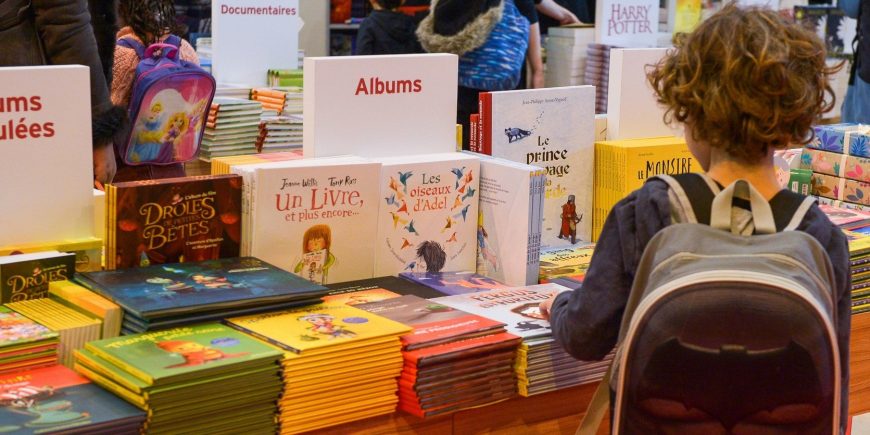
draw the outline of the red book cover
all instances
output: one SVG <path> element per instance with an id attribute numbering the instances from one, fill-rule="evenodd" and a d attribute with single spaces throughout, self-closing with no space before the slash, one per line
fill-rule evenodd
<path id="1" fill-rule="evenodd" d="M 404 352 L 406 362 L 419 366 L 427 364 L 434 364 L 455 358 L 468 358 L 487 353 L 493 353 L 499 350 L 504 349 L 511 348 L 515 349 L 521 343 L 521 339 L 514 335 L 507 333 L 500 333 L 435 346 Z"/>
<path id="2" fill-rule="evenodd" d="M 479 114 L 471 114 L 469 124 L 469 145 L 468 150 L 475 152 L 479 152 L 479 145 L 477 141 L 478 136 L 478 132 Z"/>
<path id="3" fill-rule="evenodd" d="M 480 146 L 482 154 L 492 155 L 492 97 L 491 93 L 488 92 L 479 94 L 480 123 L 479 128 Z"/>
<path id="4" fill-rule="evenodd" d="M 241 229 L 241 178 L 237 175 L 214 175 L 119 183 L 112 186 L 114 203 L 108 206 L 110 227 L 107 257 L 112 259 L 107 261 L 111 269 L 141 267 L 156 264 L 203 261 L 239 256 Z"/>
<path id="5" fill-rule="evenodd" d="M 467 337 L 504 331 L 504 324 L 493 320 L 461 311 L 412 295 L 406 295 L 400 297 L 363 304 L 356 305 L 356 307 L 364 310 L 413 327 L 414 331 L 401 337 L 403 345 L 407 350 L 460 340 Z"/>

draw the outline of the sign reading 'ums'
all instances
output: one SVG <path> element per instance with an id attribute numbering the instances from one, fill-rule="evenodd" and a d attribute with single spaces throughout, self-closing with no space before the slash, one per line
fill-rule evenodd
<path id="1" fill-rule="evenodd" d="M 298 65 L 298 40 L 302 22 L 299 16 L 299 0 L 214 0 L 212 4 L 213 61 L 212 72 L 219 84 L 242 84 L 248 86 L 265 86 L 267 82 L 267 70 L 272 69 L 296 69 Z"/>
<path id="2" fill-rule="evenodd" d="M 458 57 L 450 54 L 421 54 L 413 55 L 305 58 L 303 148 L 305 158 L 351 154 L 367 157 L 373 157 L 450 152 L 456 149 L 456 113 Z"/>
<path id="3" fill-rule="evenodd" d="M 0 67 L 0 199 L 0 247 L 4 247 L 64 240 L 82 239 L 93 236 L 93 179 L 89 69 L 82 66 Z"/>

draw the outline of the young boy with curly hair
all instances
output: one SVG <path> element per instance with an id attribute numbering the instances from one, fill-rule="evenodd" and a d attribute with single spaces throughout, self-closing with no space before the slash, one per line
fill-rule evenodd
<path id="1" fill-rule="evenodd" d="M 807 143 L 812 137 L 812 124 L 833 106 L 833 95 L 828 78 L 834 71 L 826 67 L 824 42 L 796 25 L 788 24 L 774 12 L 758 9 L 741 9 L 731 4 L 704 22 L 691 34 L 678 43 L 647 76 L 660 104 L 667 108 L 666 121 L 684 125 L 688 147 L 706 173 L 705 178 L 697 177 L 697 182 L 721 188 L 739 179 L 747 180 L 777 211 L 777 205 L 798 199 L 778 184 L 773 163 L 774 150 Z M 582 360 L 600 360 L 614 348 L 639 261 L 648 243 L 655 234 L 674 222 L 685 222 L 686 211 L 663 180 L 653 179 L 616 205 L 607 218 L 581 290 L 565 292 L 543 303 L 540 309 L 549 316 L 554 336 L 571 355 Z M 814 204 L 796 229 L 812 235 L 829 254 L 835 279 L 836 329 L 842 369 L 842 416 L 848 415 L 850 308 L 850 283 L 849 256 L 846 237 Z M 743 224 L 741 234 L 750 235 L 755 232 L 750 213 L 737 200 L 731 214 Z"/>

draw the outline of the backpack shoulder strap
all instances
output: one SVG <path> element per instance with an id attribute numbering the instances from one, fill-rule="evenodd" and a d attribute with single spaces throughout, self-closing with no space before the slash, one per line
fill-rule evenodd
<path id="1" fill-rule="evenodd" d="M 696 173 L 688 173 L 670 176 L 666 175 L 659 175 L 654 178 L 665 181 L 674 192 L 686 212 L 691 223 L 699 223 L 709 225 L 711 221 L 711 212 L 714 199 L 722 189 L 710 178 L 704 174 Z M 770 201 L 770 205 L 773 212 L 777 232 L 795 230 L 803 220 L 816 200 L 788 190 L 783 190 Z"/>
<path id="2" fill-rule="evenodd" d="M 144 59 L 146 47 L 138 41 L 132 38 L 127 37 L 123 37 L 117 41 L 117 45 L 134 50 L 140 60 Z"/>
<path id="3" fill-rule="evenodd" d="M 170 34 L 163 42 L 163 43 L 172 45 L 180 49 L 182 44 L 182 39 L 178 36 L 174 34 Z"/>

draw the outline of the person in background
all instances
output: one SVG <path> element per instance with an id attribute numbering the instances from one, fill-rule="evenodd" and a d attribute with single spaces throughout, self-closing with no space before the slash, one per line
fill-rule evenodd
<path id="1" fill-rule="evenodd" d="M 667 109 L 665 120 L 684 124 L 688 148 L 712 183 L 725 187 L 740 179 L 746 180 L 776 209 L 775 204 L 797 194 L 781 188 L 777 180 L 773 157 L 774 150 L 808 142 L 813 136 L 812 125 L 835 104 L 829 79 L 837 70 L 827 67 L 825 45 L 818 37 L 798 25 L 786 23 L 776 12 L 759 8 L 742 9 L 731 3 L 699 25 L 697 29 L 677 44 L 649 74 L 648 80 L 660 104 Z M 641 256 L 654 235 L 674 222 L 686 222 L 687 212 L 663 179 L 653 179 L 617 204 L 608 215 L 582 286 L 579 290 L 564 292 L 542 303 L 540 308 L 550 321 L 554 338 L 573 356 L 582 360 L 601 360 L 614 348 Z M 842 416 L 848 415 L 849 349 L 851 311 L 849 254 L 846 236 L 814 203 L 797 228 L 815 238 L 829 255 L 835 283 L 832 296 L 836 311 L 836 332 L 841 361 Z M 747 223 L 740 234 L 751 235 L 755 230 L 750 211 L 736 203 L 731 214 Z M 702 186 L 708 185 L 698 177 Z"/>
<path id="2" fill-rule="evenodd" d="M 130 38 L 146 46 L 166 40 L 175 30 L 175 12 L 172 0 L 120 0 L 118 12 L 124 26 L 118 33 L 116 39 Z M 133 49 L 116 44 L 114 55 L 113 74 L 111 90 L 111 97 L 114 104 L 125 108 L 129 106 L 136 68 L 139 62 L 139 57 Z M 118 170 L 116 176 L 116 181 L 128 181 L 177 177 L 185 176 L 184 166 L 180 163 L 165 165 L 149 165 L 131 166 L 126 164 L 118 156 L 117 161 Z M 198 57 L 193 47 L 183 39 L 178 53 L 181 59 L 198 64 Z"/>
<path id="3" fill-rule="evenodd" d="M 850 76 L 848 89 L 843 102 L 841 116 L 842 122 L 859 123 L 870 123 L 870 47 L 868 39 L 870 35 L 870 0 L 839 0 L 839 6 L 847 16 L 859 20 L 856 35 L 857 46 L 855 50 Z"/>
<path id="4" fill-rule="evenodd" d="M 540 20 L 539 13 L 556 20 L 562 25 L 578 23 L 577 17 L 572 13 L 552 0 L 516 0 L 516 4 L 520 12 L 530 21 L 529 44 L 526 56 L 527 67 L 522 70 L 520 79 L 517 89 L 536 88 L 541 88 L 545 86 L 544 68 L 542 52 Z M 527 71 L 531 73 L 531 77 L 527 77 Z"/>
<path id="5" fill-rule="evenodd" d="M 356 50 L 356 55 L 406 54 L 423 52 L 415 34 L 417 26 L 413 18 L 398 11 L 399 7 L 403 5 L 403 0 L 369 0 L 374 10 L 363 21 L 360 25 L 357 37 Z"/>
<path id="6" fill-rule="evenodd" d="M 112 138 L 124 123 L 125 111 L 111 104 L 97 41 L 91 23 L 89 6 L 97 10 L 102 6 L 108 6 L 108 20 L 111 20 L 112 3 L 104 4 L 95 1 L 91 6 L 86 0 L 0 0 L 0 66 L 75 65 L 83 65 L 90 68 L 90 80 L 94 184 L 99 188 L 113 179 L 116 169 Z M 106 23 L 101 14 L 100 20 L 94 20 L 95 27 Z"/>

